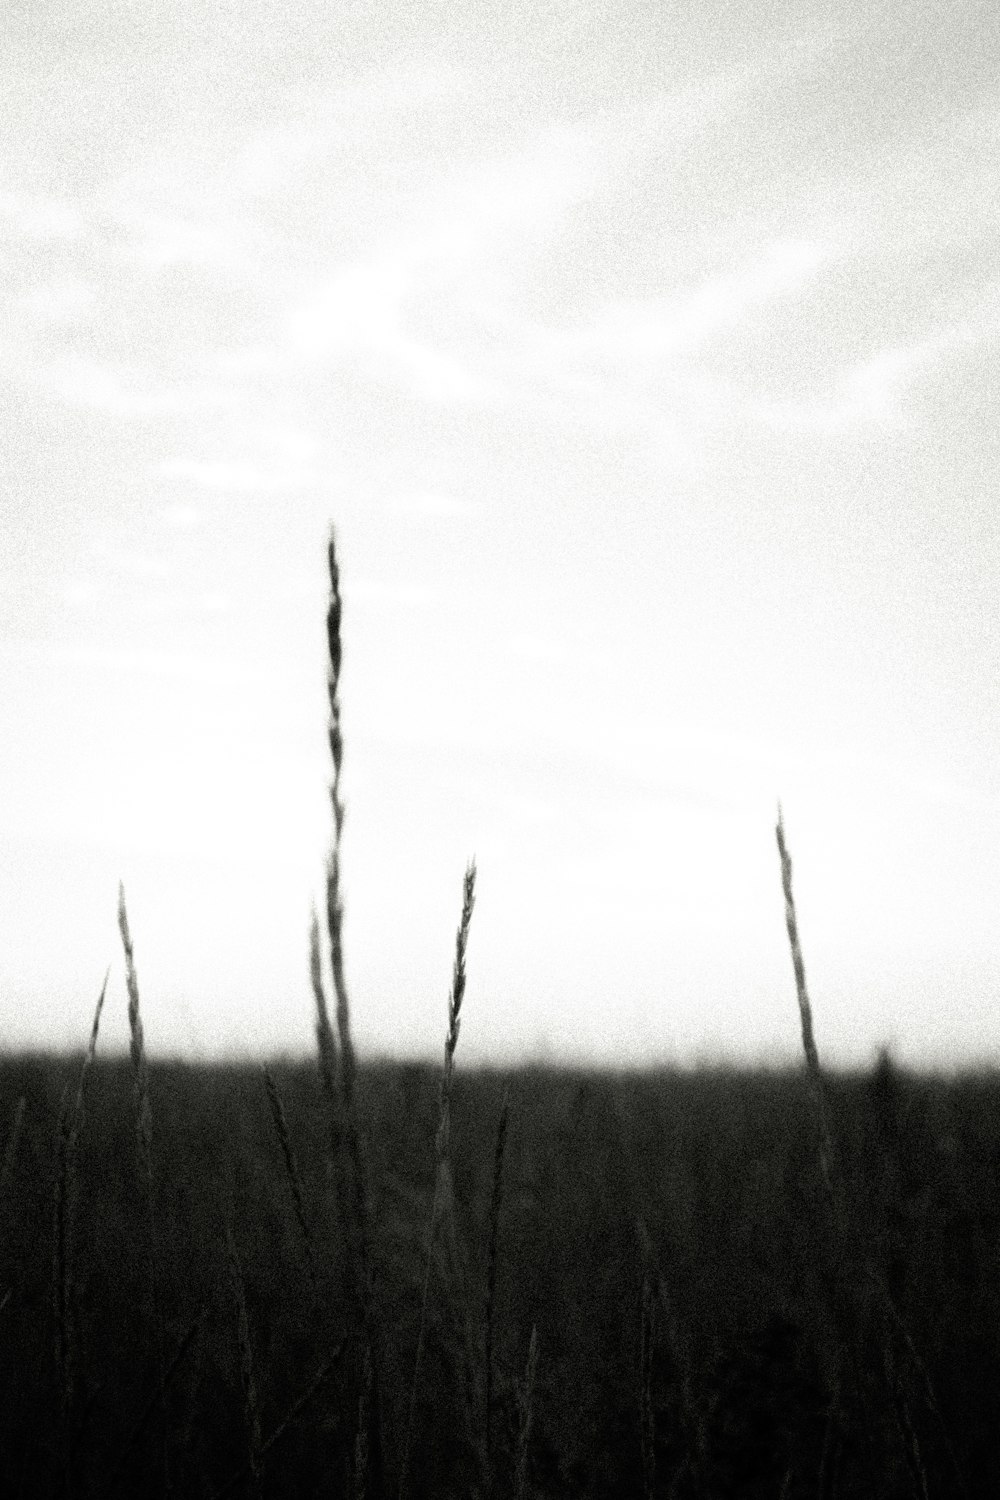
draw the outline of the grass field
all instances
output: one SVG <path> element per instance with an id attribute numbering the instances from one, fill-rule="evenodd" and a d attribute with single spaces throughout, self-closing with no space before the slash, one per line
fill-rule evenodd
<path id="1" fill-rule="evenodd" d="M 886 1056 L 869 1076 L 827 1077 L 820 1068 L 796 923 L 791 864 L 779 816 L 778 857 L 806 1065 L 796 1072 L 461 1072 L 459 1038 L 476 870 L 465 872 L 441 1068 L 356 1060 L 342 946 L 340 582 L 331 540 L 328 620 L 332 831 L 324 927 L 313 921 L 310 959 L 317 1036 L 316 1060 L 263 1069 L 150 1062 L 124 892 L 119 911 L 128 998 L 130 1057 L 102 1060 L 98 1046 L 104 989 L 81 1057 L 0 1059 L 0 1495 L 13 1496 L 441 1497 L 692 1497 L 995 1497 L 1000 1491 L 1000 1089 L 995 1075 L 954 1079 L 903 1076 Z"/>
<path id="2" fill-rule="evenodd" d="M 800 1076 L 725 1073 L 625 1076 L 534 1071 L 455 1076 L 447 1192 L 438 1195 L 420 1366 L 413 1397 L 439 1122 L 439 1078 L 427 1067 L 370 1066 L 358 1074 L 358 1112 L 365 1159 L 371 1291 L 357 1288 L 340 1211 L 322 1083 L 314 1066 L 276 1068 L 271 1096 L 259 1070 L 152 1065 L 152 1202 L 136 1140 L 133 1068 L 127 1059 L 93 1065 L 70 1180 L 61 1120 L 79 1065 L 26 1057 L 0 1069 L 0 1127 L 10 1144 L 2 1198 L 0 1461 L 4 1494 L 398 1494 L 412 1396 L 409 1495 L 774 1496 L 995 1494 L 1000 1481 L 998 1280 L 1000 1105 L 992 1078 L 948 1083 L 880 1072 L 833 1082 L 831 1105 L 846 1203 L 844 1244 L 834 1240 L 817 1160 L 812 1107 Z M 499 1209 L 494 1201 L 497 1122 L 510 1090 Z M 272 1098 L 280 1097 L 286 1136 L 276 1127 Z M 525 1374 L 535 1331 L 530 1399 Z"/>

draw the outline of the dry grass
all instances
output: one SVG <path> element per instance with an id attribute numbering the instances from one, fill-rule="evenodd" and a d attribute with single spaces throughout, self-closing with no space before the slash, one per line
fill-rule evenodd
<path id="1" fill-rule="evenodd" d="M 510 1088 L 504 1091 L 498 1119 L 494 1150 L 491 1194 L 490 1199 L 487 1263 L 487 1281 L 484 1314 L 484 1440 L 488 1477 L 492 1475 L 494 1441 L 494 1352 L 497 1284 L 499 1261 L 500 1224 L 503 1194 L 503 1176 L 510 1108 Z"/>
<path id="2" fill-rule="evenodd" d="M 736 1420 L 721 1377 L 710 1399 L 703 1396 L 715 1354 L 699 1359 L 686 1296 L 711 1320 L 722 1289 L 698 1284 L 701 1268 L 684 1260 L 698 1199 L 677 1210 L 671 1242 L 668 1176 L 654 1167 L 652 1204 L 632 1190 L 639 1174 L 611 1150 L 615 1114 L 605 1110 L 585 1142 L 579 1136 L 589 1117 L 578 1096 L 556 1161 L 594 1169 L 592 1181 L 561 1189 L 549 1161 L 524 1160 L 523 1122 L 531 1097 L 519 1098 L 515 1141 L 510 1145 L 511 1098 L 504 1091 L 493 1131 L 481 1112 L 475 1171 L 470 1173 L 466 1123 L 454 1134 L 456 1064 L 476 882 L 474 862 L 465 871 L 435 1111 L 430 1078 L 413 1156 L 425 1165 L 409 1172 L 371 1149 L 368 1073 L 359 1082 L 343 949 L 342 832 L 344 747 L 340 704 L 342 603 L 335 540 L 330 534 L 327 633 L 332 836 L 326 874 L 326 953 L 314 912 L 308 946 L 320 1087 L 312 1083 L 321 1173 L 303 1172 L 294 1143 L 307 1126 L 288 1085 L 265 1068 L 260 1141 L 277 1140 L 269 1191 L 280 1230 L 269 1243 L 291 1245 L 290 1264 L 269 1264 L 247 1217 L 256 1187 L 237 1169 L 229 1199 L 242 1215 L 239 1252 L 231 1215 L 225 1223 L 227 1275 L 206 1294 L 196 1321 L 171 1313 L 170 1363 L 156 1263 L 168 1264 L 154 1209 L 153 1111 L 138 980 L 123 888 L 119 890 L 118 920 L 125 958 L 135 1155 L 149 1272 L 130 1276 L 143 1353 L 151 1353 L 152 1392 L 97 1486 L 81 1457 L 94 1389 L 84 1389 L 87 1349 L 95 1332 L 78 1318 L 76 1206 L 81 1193 L 79 1147 L 107 984 L 102 985 L 80 1071 L 61 1093 L 54 1143 L 55 1177 L 45 1207 L 52 1233 L 49 1363 L 59 1408 L 58 1479 L 65 1493 L 114 1493 L 128 1482 L 142 1444 L 145 1485 L 171 1492 L 171 1454 L 182 1450 L 168 1402 L 200 1333 L 205 1330 L 204 1389 L 192 1377 L 186 1429 L 217 1395 L 219 1365 L 231 1367 L 233 1445 L 202 1493 L 270 1495 L 281 1471 L 267 1458 L 281 1441 L 305 1444 L 304 1413 L 330 1387 L 308 1437 L 336 1456 L 325 1481 L 360 1500 L 460 1494 L 474 1500 L 589 1492 L 691 1500 L 751 1492 L 726 1479 L 725 1425 Z M 788 1305 L 805 1296 L 799 1282 L 819 1290 L 803 1321 L 822 1388 L 822 1441 L 782 1453 L 766 1494 L 848 1494 L 839 1474 L 850 1464 L 871 1492 L 930 1499 L 951 1467 L 947 1493 L 969 1493 L 926 1362 L 873 1257 L 850 1239 L 860 1223 L 834 1086 L 821 1070 L 792 883 L 792 863 L 779 810 L 776 833 L 808 1088 L 802 1116 L 815 1134 L 821 1192 L 816 1224 L 790 1226 L 808 1248 L 795 1266 Z M 577 1361 L 601 1362 L 616 1407 L 606 1443 L 631 1445 L 619 1487 L 553 1457 L 569 1428 L 579 1463 L 594 1409 L 574 1379 Z M 297 1373 L 279 1385 L 268 1359 L 289 1329 L 269 1327 L 269 1295 L 288 1312 L 312 1379 L 301 1389 Z M 26 1107 L 22 1093 L 0 1168 L 0 1208 L 10 1191 Z M 573 1282 L 590 1240 L 602 1243 L 599 1275 Z M 724 1217 L 711 1220 L 708 1247 L 729 1233 Z M 589 1222 L 578 1206 L 585 1191 L 599 1201 Z M 474 1280 L 466 1250 L 472 1242 L 482 1247 Z M 432 1192 L 418 1186 L 429 1156 L 433 1166 Z M 505 1267 L 516 1267 L 510 1291 L 498 1292 Z M 815 1180 L 815 1163 L 807 1156 L 797 1178 Z M 158 1156 L 164 1203 L 168 1157 Z M 812 1200 L 804 1193 L 797 1211 L 812 1218 Z M 740 1256 L 767 1255 L 747 1239 Z M 157 1074 L 157 1144 L 163 1102 Z M 466 1214 L 470 1182 L 478 1208 Z"/>
<path id="3" fill-rule="evenodd" d="M 138 1165 L 145 1199 L 147 1291 L 152 1337 L 152 1352 L 158 1385 L 161 1463 L 161 1487 L 164 1494 L 170 1491 L 169 1456 L 169 1421 L 166 1402 L 166 1376 L 165 1361 L 166 1337 L 158 1284 L 156 1207 L 153 1156 L 153 1124 L 149 1072 L 140 1006 L 140 993 L 126 905 L 124 886 L 119 884 L 118 921 L 125 960 L 131 1059 L 134 1077 L 134 1100 Z"/>
<path id="4" fill-rule="evenodd" d="M 534 1411 L 534 1399 L 538 1357 L 538 1346 L 537 1327 L 533 1326 L 529 1343 L 522 1397 L 520 1431 L 518 1441 L 515 1486 L 516 1500 L 523 1500 L 528 1492 L 528 1474 Z"/>
<path id="5" fill-rule="evenodd" d="M 26 1106 L 26 1098 L 23 1094 L 19 1097 L 13 1122 L 8 1135 L 8 1139 L 0 1172 L 0 1200 L 8 1193 L 20 1142 L 22 1136 Z"/>
<path id="6" fill-rule="evenodd" d="M 817 1132 L 819 1166 L 832 1223 L 834 1261 L 831 1290 L 834 1316 L 842 1332 L 841 1357 L 832 1375 L 831 1418 L 842 1398 L 846 1381 L 853 1381 L 856 1402 L 871 1400 L 872 1362 L 876 1367 L 882 1388 L 916 1494 L 928 1500 L 926 1468 L 913 1412 L 918 1401 L 935 1420 L 940 1441 L 949 1458 L 956 1493 L 967 1494 L 965 1482 L 925 1364 L 881 1274 L 868 1256 L 850 1243 L 848 1229 L 849 1217 L 846 1190 L 833 1138 L 827 1093 L 815 1038 L 792 886 L 792 867 L 779 806 L 776 836 L 780 859 L 787 928 L 797 992 L 804 1055 Z M 874 1361 L 864 1361 L 867 1349 L 874 1350 Z"/>
<path id="7" fill-rule="evenodd" d="M 321 1068 L 330 1098 L 331 1126 L 342 1221 L 347 1241 L 351 1294 L 361 1308 L 367 1359 L 371 1357 L 372 1319 L 372 1266 L 366 1166 L 356 1107 L 356 1058 L 351 1029 L 351 1011 L 346 979 L 343 943 L 342 845 L 345 809 L 341 788 L 344 750 L 339 689 L 342 663 L 341 625 L 342 607 L 335 534 L 331 528 L 327 550 L 329 593 L 326 625 L 328 660 L 327 666 L 329 711 L 328 736 L 332 768 L 330 795 L 333 829 L 327 864 L 326 910 L 330 965 L 336 1009 L 337 1041 L 334 1045 L 322 980 L 317 927 L 314 919 L 311 935 L 310 967 L 317 1010 L 317 1031 Z M 336 1089 L 331 1089 L 330 1074 L 336 1069 Z"/>
<path id="8" fill-rule="evenodd" d="M 293 1146 L 284 1105 L 277 1082 L 271 1069 L 265 1066 L 264 1073 L 265 1088 L 271 1115 L 280 1147 L 297 1223 L 301 1236 L 306 1257 L 309 1279 L 314 1297 L 318 1297 L 318 1277 L 314 1241 L 305 1205 L 305 1190 L 295 1151 Z"/>
<path id="9" fill-rule="evenodd" d="M 71 1106 L 65 1089 L 60 1106 L 57 1133 L 55 1207 L 53 1242 L 54 1263 L 53 1278 L 54 1319 L 56 1342 L 56 1360 L 60 1378 L 61 1408 L 61 1434 L 64 1464 L 64 1484 L 69 1492 L 76 1486 L 74 1477 L 78 1398 L 77 1388 L 83 1367 L 80 1358 L 76 1301 L 75 1242 L 79 1188 L 77 1159 L 83 1122 L 85 1085 L 95 1057 L 101 1017 L 107 990 L 109 970 L 105 975 L 96 1005 L 89 1040 L 80 1069 L 75 1096 Z M 24 1113 L 19 1108 L 17 1130 Z"/>
<path id="10" fill-rule="evenodd" d="M 648 1270 L 643 1276 L 641 1300 L 639 1363 L 639 1400 L 644 1500 L 654 1500 L 656 1465 L 655 1460 L 655 1436 L 656 1428 L 652 1389 L 652 1372 L 656 1330 L 655 1325 L 655 1294 Z"/>
<path id="11" fill-rule="evenodd" d="M 314 909 L 311 915 L 310 930 L 310 977 L 316 1012 L 316 1033 L 318 1058 L 321 1080 L 331 1115 L 333 1155 L 335 1159 L 340 1155 L 341 1111 L 337 1080 L 338 1072 L 337 1045 L 330 1019 L 323 979 L 318 917 Z"/>
<path id="12" fill-rule="evenodd" d="M 261 1425 L 261 1407 L 247 1306 L 244 1274 L 236 1247 L 231 1224 L 226 1224 L 226 1235 L 231 1289 L 236 1315 L 240 1378 L 242 1390 L 248 1449 L 247 1458 L 254 1496 L 259 1496 L 261 1484 L 261 1450 L 263 1445 Z"/>
<path id="13" fill-rule="evenodd" d="M 839 1223 L 839 1195 L 835 1181 L 835 1156 L 826 1091 L 815 1040 L 811 1005 L 807 986 L 792 885 L 792 861 L 787 848 L 780 806 L 775 832 L 779 853 L 787 930 L 792 959 L 800 1018 L 802 1041 L 817 1128 L 820 1167 L 829 1204 L 835 1219 Z"/>
<path id="14" fill-rule="evenodd" d="M 435 1140 L 435 1177 L 427 1235 L 427 1245 L 419 1325 L 400 1474 L 399 1500 L 406 1500 L 417 1402 L 426 1335 L 430 1285 L 439 1220 L 445 1216 L 450 1236 L 454 1233 L 450 1152 L 451 1112 L 455 1056 L 459 1034 L 461 1009 L 466 986 L 466 955 L 475 897 L 476 865 L 471 862 L 464 875 L 462 911 L 457 932 L 453 973 L 448 1005 L 448 1021 L 444 1053 L 444 1062 L 439 1095 L 438 1125 Z M 452 1262 L 457 1259 L 452 1245 Z"/>
<path id="15" fill-rule="evenodd" d="M 140 1008 L 140 994 L 127 912 L 124 885 L 119 885 L 118 921 L 125 959 L 131 1058 L 133 1067 L 137 1149 L 140 1170 L 146 1184 L 150 1205 L 152 1204 L 152 1112 L 149 1083 L 149 1072 L 144 1043 L 144 1031 Z"/>

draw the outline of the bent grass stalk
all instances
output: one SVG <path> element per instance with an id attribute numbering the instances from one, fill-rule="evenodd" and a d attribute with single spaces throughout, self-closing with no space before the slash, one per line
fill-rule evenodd
<path id="1" fill-rule="evenodd" d="M 407 1423 L 400 1475 L 399 1500 L 405 1500 L 408 1492 L 409 1462 L 414 1428 L 417 1395 L 426 1334 L 429 1293 L 436 1230 L 441 1207 L 446 1197 L 450 1199 L 450 1120 L 455 1056 L 460 1027 L 460 1013 L 466 985 L 466 954 L 475 896 L 476 867 L 473 860 L 466 869 L 463 885 L 463 904 L 457 935 L 452 982 L 448 1006 L 448 1028 L 446 1036 L 443 1069 L 439 1100 L 439 1116 L 435 1142 L 435 1182 L 430 1213 L 418 1335 L 410 1393 Z"/>
<path id="2" fill-rule="evenodd" d="M 342 1339 L 316 1372 L 309 1384 L 269 1435 L 260 1445 L 258 1452 L 258 1461 L 262 1461 L 283 1438 L 318 1392 L 325 1381 L 338 1366 L 343 1355 L 346 1341 Z M 221 1500 L 242 1485 L 250 1473 L 249 1460 L 232 1475 L 228 1481 L 214 1494 L 213 1500 Z"/>
<path id="3" fill-rule="evenodd" d="M 143 1410 L 120 1454 L 104 1492 L 105 1497 L 114 1493 L 125 1474 L 128 1461 L 160 1407 L 160 1392 L 156 1391 Z M 180 1370 L 189 1351 L 200 1334 L 209 1315 L 208 1306 L 202 1308 L 181 1339 L 170 1362 L 164 1373 L 164 1389 L 169 1388 Z"/>

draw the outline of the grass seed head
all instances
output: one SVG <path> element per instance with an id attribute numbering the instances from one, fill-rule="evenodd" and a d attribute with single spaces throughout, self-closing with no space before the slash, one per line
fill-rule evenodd
<path id="1" fill-rule="evenodd" d="M 448 1157 L 450 1146 L 450 1111 L 452 1098 L 454 1063 L 460 1027 L 461 1009 L 466 986 L 466 955 L 475 897 L 476 865 L 472 860 L 466 869 L 463 885 L 463 905 L 457 934 L 453 976 L 448 1008 L 448 1027 L 445 1044 L 444 1065 L 441 1087 L 436 1153 L 439 1163 Z"/>
<path id="2" fill-rule="evenodd" d="M 126 907 L 124 887 L 119 885 L 118 921 L 125 957 L 131 1056 L 135 1077 L 135 1093 L 137 1136 L 140 1164 L 147 1181 L 151 1181 L 152 1165 L 152 1117 L 149 1086 L 148 1064 L 145 1051 L 143 1026 L 140 1010 L 140 995 Z"/>

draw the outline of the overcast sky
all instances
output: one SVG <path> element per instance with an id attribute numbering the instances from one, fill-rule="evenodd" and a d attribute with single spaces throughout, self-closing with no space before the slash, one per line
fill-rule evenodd
<path id="1" fill-rule="evenodd" d="M 1000 1058 L 1000 174 L 1000 18 L 992 4 L 579 3 L 479 5 L 172 0 L 7 0 L 0 23 L 0 1042 L 83 1046 L 104 969 L 113 962 L 106 1043 L 123 1043 L 126 1003 L 114 908 L 124 879 L 151 1050 L 194 1056 L 310 1047 L 307 928 L 329 835 L 324 646 L 325 534 L 337 525 L 344 591 L 345 935 L 357 1039 L 364 1051 L 440 1051 L 465 860 L 479 862 L 462 1056 L 624 1059 L 794 1058 L 799 1033 L 772 825 L 783 800 L 820 1049 L 832 1061 L 867 1061 L 883 1041 L 917 1063 Z"/>

